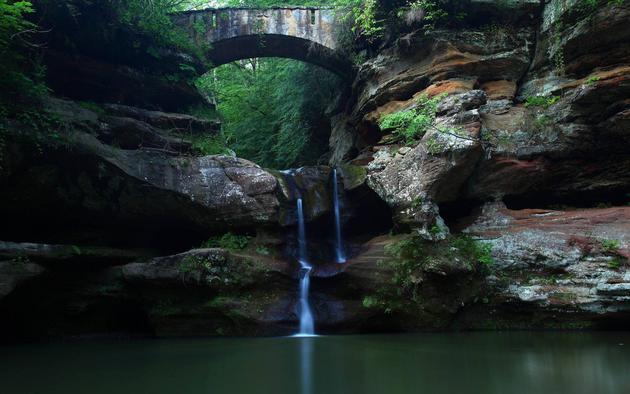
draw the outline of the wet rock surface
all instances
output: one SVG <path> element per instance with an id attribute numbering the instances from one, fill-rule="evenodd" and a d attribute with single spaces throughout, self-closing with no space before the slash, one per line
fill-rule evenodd
<path id="1" fill-rule="evenodd" d="M 0 299 L 1 299 L 10 294 L 18 285 L 27 280 L 41 275 L 45 270 L 42 266 L 32 263 L 15 260 L 11 260 L 7 261 L 0 261 Z"/>
<path id="2" fill-rule="evenodd" d="M 476 11 L 504 21 L 504 25 L 410 32 L 387 42 L 362 64 L 345 107 L 333 117 L 330 162 L 338 168 L 344 228 L 350 260 L 344 265 L 332 263 L 331 166 L 314 166 L 283 172 L 267 170 L 247 160 L 229 156 L 194 156 L 192 138 L 219 132 L 219 123 L 189 116 L 116 104 L 89 106 L 53 98 L 48 106 L 62 124 L 64 147 L 33 146 L 9 139 L 7 160 L 0 177 L 0 212 L 5 219 L 0 229 L 0 320 L 11 322 L 0 328 L 4 338 L 39 338 L 119 332 L 147 335 L 276 335 L 296 332 L 299 266 L 294 259 L 296 198 L 304 198 L 312 271 L 310 299 L 319 333 L 452 329 L 626 329 L 630 321 L 630 157 L 628 153 L 630 105 L 628 3 L 608 2 L 587 13 L 573 1 L 553 0 L 545 3 L 472 1 Z M 437 107 L 435 123 L 421 138 L 406 144 L 378 127 L 382 116 L 418 107 L 418 99 L 447 93 Z M 166 91 L 179 91 L 158 106 L 168 110 L 196 100 L 186 88 L 160 85 L 133 101 L 119 85 L 106 93 L 101 85 L 92 93 L 101 101 L 139 105 Z M 193 249 L 209 237 L 232 232 L 268 239 L 260 250 Z M 461 234 L 490 247 L 493 263 L 471 260 Z M 422 246 L 421 252 L 401 260 L 394 251 L 409 236 Z M 78 80 L 91 79 L 91 73 L 75 75 Z M 75 61 L 70 69 L 87 71 Z M 142 250 L 145 245 L 158 245 L 157 250 Z"/>
<path id="3" fill-rule="evenodd" d="M 596 327 L 610 321 L 627 319 L 629 310 L 627 291 L 630 268 L 628 257 L 630 250 L 630 207 L 562 211 L 529 209 L 516 211 L 507 209 L 501 204 L 490 204 L 485 206 L 481 215 L 466 231 L 493 244 L 494 269 L 497 273 L 486 278 L 494 284 L 494 293 L 491 299 L 492 311 L 500 321 L 502 311 L 522 308 L 541 317 L 540 322 L 532 318 L 530 326 L 552 328 L 573 327 Z"/>

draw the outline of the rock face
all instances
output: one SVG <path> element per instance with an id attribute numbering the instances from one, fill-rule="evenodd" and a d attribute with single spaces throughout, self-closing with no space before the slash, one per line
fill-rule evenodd
<path id="1" fill-rule="evenodd" d="M 171 222 L 224 231 L 229 227 L 277 224 L 279 203 L 276 194 L 277 182 L 274 176 L 249 161 L 226 156 L 211 156 L 201 157 L 189 155 L 190 146 L 186 136 L 190 133 L 216 133 L 216 124 L 187 116 L 146 111 L 119 106 L 106 106 L 101 114 L 82 108 L 71 102 L 55 100 L 51 104 L 55 114 L 60 118 L 67 130 L 62 137 L 67 148 L 50 149 L 44 156 L 34 153 L 25 145 L 15 144 L 12 157 L 3 178 L 2 200 L 9 217 L 21 217 L 23 221 L 47 218 L 83 216 L 97 218 L 105 223 L 117 223 Z"/>
<path id="2" fill-rule="evenodd" d="M 51 264 L 59 264 L 76 262 L 87 263 L 95 263 L 104 262 L 110 265 L 118 265 L 147 256 L 147 251 L 124 249 L 118 249 L 103 247 L 79 247 L 75 245 L 58 245 L 27 243 L 20 243 L 0 241 L 0 258 L 5 258 L 9 259 L 14 258 L 26 259 Z"/>
<path id="3" fill-rule="evenodd" d="M 211 332 L 222 335 L 249 334 L 288 334 L 295 317 L 293 295 L 290 290 L 294 283 L 292 276 L 294 271 L 287 261 L 254 253 L 242 252 L 232 252 L 222 249 L 197 249 L 182 254 L 154 259 L 146 262 L 128 264 L 122 268 L 122 277 L 134 289 L 143 288 L 142 304 L 146 305 L 150 322 L 158 335 L 179 335 L 183 332 L 202 335 Z M 167 298 L 163 298 L 165 288 L 171 289 Z M 198 326 L 199 322 L 206 322 L 206 327 Z"/>
<path id="4" fill-rule="evenodd" d="M 42 147 L 48 150 L 45 155 L 33 154 L 28 145 L 15 143 L 7 171 L 2 179 L 7 192 L 0 195 L 10 216 L 55 216 L 62 208 L 75 215 L 92 215 L 111 222 L 141 223 L 147 221 L 177 223 L 203 229 L 207 232 L 224 232 L 230 229 L 245 229 L 250 231 L 257 227 L 274 227 L 295 224 L 295 202 L 299 194 L 304 198 L 307 209 L 307 219 L 312 220 L 330 214 L 332 208 L 331 193 L 331 171 L 329 167 L 305 167 L 285 174 L 268 171 L 247 160 L 224 155 L 198 156 L 191 153 L 191 137 L 218 132 L 218 123 L 183 115 L 144 110 L 120 105 L 104 105 L 98 111 L 81 107 L 70 101 L 51 99 L 50 110 L 64 124 L 63 147 Z"/>
<path id="5" fill-rule="evenodd" d="M 195 156 L 194 139 L 218 132 L 219 124 L 186 115 L 146 110 L 119 104 L 85 105 L 54 99 L 48 105 L 58 121 L 61 143 L 36 149 L 22 140 L 9 138 L 0 179 L 0 240 L 0 293 L 0 338 L 36 338 L 102 332 L 128 332 L 146 335 L 286 335 L 297 327 L 298 265 L 294 260 L 296 199 L 303 198 L 307 220 L 308 253 L 313 267 L 310 298 L 319 333 L 467 329 L 576 329 L 627 328 L 630 321 L 630 232 L 629 77 L 630 5 L 625 2 L 603 2 L 593 9 L 576 0 L 500 2 L 470 0 L 472 22 L 464 28 L 409 32 L 386 42 L 361 66 L 345 109 L 335 115 L 331 141 L 331 162 L 337 167 L 348 262 L 344 265 L 330 263 L 334 246 L 331 167 L 317 166 L 278 172 L 232 156 Z M 436 107 L 435 120 L 422 136 L 405 143 L 378 125 L 383 116 L 403 110 L 418 109 L 420 98 L 447 94 Z M 246 236 L 257 236 L 246 249 L 194 249 L 210 236 Z M 12 129 L 29 129 L 21 124 L 12 124 Z"/>
<path id="6" fill-rule="evenodd" d="M 582 328 L 612 325 L 615 320 L 622 321 L 630 316 L 629 294 L 630 266 L 630 207 L 565 211 L 541 210 L 536 209 L 512 211 L 499 204 L 489 204 L 484 207 L 483 212 L 466 232 L 489 241 L 493 246 L 494 268 L 496 274 L 486 277 L 493 289 L 489 309 L 485 314 L 488 321 L 474 324 L 480 327 L 493 321 L 499 326 L 515 327 Z M 520 319 L 516 317 L 518 313 L 533 314 L 533 317 Z"/>
<path id="7" fill-rule="evenodd" d="M 460 135 L 452 133 L 446 134 L 435 129 L 427 132 L 416 147 L 382 147 L 374 154 L 373 161 L 367 165 L 368 174 L 367 179 L 368 185 L 376 191 L 395 211 L 398 222 L 425 225 L 434 225 L 439 221 L 434 203 L 450 201 L 457 198 L 465 182 L 475 169 L 475 165 L 482 153 L 481 144 L 478 138 L 480 119 L 478 108 L 487 101 L 484 91 L 474 90 L 469 92 L 452 96 L 440 105 L 436 124 L 464 127 L 466 131 Z M 465 120 L 467 124 L 462 124 L 460 120 Z"/>
<path id="8" fill-rule="evenodd" d="M 178 111 L 197 105 L 208 105 L 194 87 L 182 82 L 170 82 L 160 76 L 148 74 L 138 69 L 97 59 L 79 55 L 70 56 L 66 53 L 57 52 L 51 49 L 46 52 L 47 82 L 56 93 L 77 100 L 85 100 L 106 103 L 119 103 L 142 107 L 157 108 L 169 111 Z"/>
<path id="9" fill-rule="evenodd" d="M 608 4 L 591 8 L 573 2 L 551 1 L 541 9 L 521 4 L 520 15 L 531 15 L 505 29 L 500 27 L 451 31 L 413 32 L 400 38 L 363 64 L 354 85 L 354 102 L 344 114 L 338 115 L 331 139 L 333 164 L 348 160 L 368 168 L 368 184 L 395 210 L 397 222 L 417 228 L 422 232 L 439 221 L 434 206 L 456 201 L 490 201 L 503 198 L 522 204 L 580 200 L 619 201 L 630 189 L 627 148 L 628 75 L 626 42 L 630 34 L 625 23 L 629 9 L 627 4 Z M 436 124 L 461 127 L 467 140 L 443 133 L 429 132 L 411 147 L 404 147 L 383 136 L 377 122 L 385 115 L 414 107 L 422 94 L 431 97 L 442 93 L 450 94 L 440 105 Z M 498 5 L 493 17 L 506 21 L 511 11 Z M 534 19 L 540 12 L 541 20 Z"/>
<path id="10" fill-rule="evenodd" d="M 45 270 L 42 266 L 32 263 L 25 262 L 20 260 L 10 260 L 8 261 L 0 261 L 0 299 L 1 299 L 8 295 L 21 283 L 31 278 L 41 275 Z"/>

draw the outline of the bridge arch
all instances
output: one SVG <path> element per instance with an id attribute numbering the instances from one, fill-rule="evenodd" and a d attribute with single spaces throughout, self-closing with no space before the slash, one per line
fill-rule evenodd
<path id="1" fill-rule="evenodd" d="M 354 73 L 354 65 L 338 51 L 335 36 L 337 25 L 334 10 L 329 8 L 317 8 L 301 7 L 299 8 L 272 8 L 268 9 L 236 8 L 207 9 L 182 12 L 174 16 L 175 23 L 184 28 L 197 44 L 211 44 L 207 56 L 214 66 L 218 66 L 241 59 L 260 57 L 278 57 L 295 59 L 318 65 L 344 78 L 351 78 Z"/>

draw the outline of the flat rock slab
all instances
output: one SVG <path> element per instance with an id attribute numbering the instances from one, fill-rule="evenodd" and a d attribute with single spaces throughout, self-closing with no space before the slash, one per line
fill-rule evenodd
<path id="1" fill-rule="evenodd" d="M 0 258 L 25 258 L 43 263 L 78 262 L 96 262 L 107 263 L 113 265 L 120 265 L 144 257 L 150 256 L 152 252 L 141 250 L 136 250 L 120 249 L 96 246 L 57 245 L 51 244 L 23 243 L 0 241 Z"/>

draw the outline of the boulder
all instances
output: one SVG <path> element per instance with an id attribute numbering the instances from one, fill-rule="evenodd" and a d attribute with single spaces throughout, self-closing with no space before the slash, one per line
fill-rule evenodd
<path id="1" fill-rule="evenodd" d="M 184 116 L 179 116 L 117 106 L 117 110 L 138 118 L 124 118 L 83 108 L 72 102 L 52 99 L 49 107 L 65 126 L 63 134 L 63 147 L 52 144 L 40 146 L 47 154 L 41 155 L 29 144 L 16 139 L 12 149 L 11 165 L 4 174 L 2 200 L 12 211 L 7 215 L 40 222 L 45 218 L 68 217 L 88 215 L 104 225 L 108 223 L 131 223 L 142 226 L 146 223 L 165 222 L 223 232 L 230 228 L 264 226 L 272 226 L 278 223 L 279 202 L 276 194 L 277 182 L 274 176 L 249 161 L 228 156 L 193 156 L 175 151 L 189 147 L 189 143 L 163 129 L 157 128 L 144 120 L 157 124 L 170 118 L 178 128 L 189 122 L 200 131 L 208 126 L 207 122 Z M 114 141 L 126 141 L 124 146 L 115 146 Z"/>
<path id="2" fill-rule="evenodd" d="M 124 249 L 120 249 L 98 246 L 57 245 L 49 244 L 23 243 L 0 241 L 0 258 L 23 258 L 43 264 L 57 267 L 65 263 L 94 263 L 110 265 L 121 265 L 142 257 L 150 256 L 150 251 Z"/>
<path id="3" fill-rule="evenodd" d="M 296 299 L 290 290 L 296 285 L 297 264 L 291 267 L 287 261 L 249 251 L 228 251 L 224 249 L 196 249 L 176 255 L 161 257 L 146 261 L 128 264 L 122 268 L 123 279 L 134 289 L 141 290 L 141 302 L 146 308 L 151 326 L 158 336 L 183 335 L 253 335 L 288 334 L 296 324 Z"/>
<path id="4" fill-rule="evenodd" d="M 162 286 L 167 285 L 179 287 L 183 287 L 195 285 L 208 287 L 217 291 L 238 288 L 243 288 L 263 283 L 268 286 L 265 277 L 275 274 L 291 277 L 292 272 L 286 261 L 279 260 L 261 255 L 233 252 L 218 248 L 196 249 L 175 255 L 155 258 L 146 261 L 130 263 L 122 267 L 122 273 L 125 280 L 136 283 L 143 283 L 155 286 Z"/>
<path id="5" fill-rule="evenodd" d="M 30 262 L 24 259 L 16 259 L 14 260 L 10 260 L 0 261 L 0 300 L 1 300 L 8 295 L 18 286 L 29 279 L 39 276 L 45 272 L 44 267 Z"/>
<path id="6" fill-rule="evenodd" d="M 454 200 L 458 198 L 465 183 L 475 169 L 482 152 L 479 136 L 479 115 L 478 108 L 485 103 L 485 93 L 481 91 L 472 91 L 454 95 L 439 104 L 436 126 L 427 131 L 418 145 L 411 147 L 384 146 L 375 153 L 373 161 L 367 165 L 367 184 L 394 210 L 397 222 L 423 227 L 424 234 L 432 226 L 441 222 L 435 204 Z"/>

